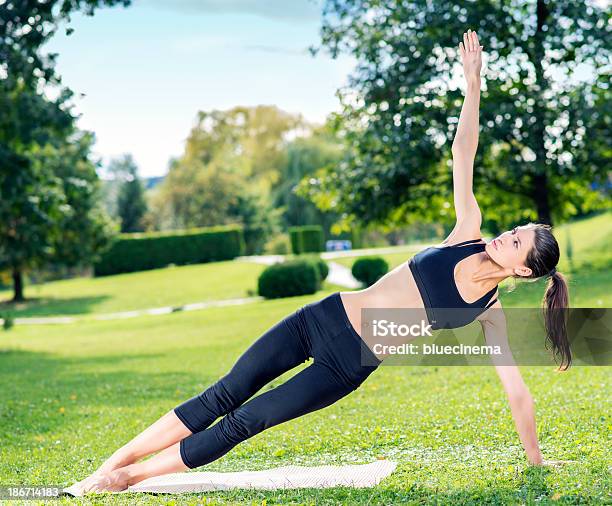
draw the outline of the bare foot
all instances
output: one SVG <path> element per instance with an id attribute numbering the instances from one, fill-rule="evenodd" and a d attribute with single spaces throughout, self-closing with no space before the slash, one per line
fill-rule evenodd
<path id="1" fill-rule="evenodd" d="M 107 474 L 117 469 L 124 467 L 133 463 L 137 460 L 131 455 L 122 454 L 118 451 L 116 452 L 103 463 L 93 474 Z"/>
<path id="2" fill-rule="evenodd" d="M 76 483 L 71 487 L 74 487 L 78 492 L 81 496 L 84 492 L 85 488 L 87 488 L 94 482 L 96 478 L 98 473 L 96 472 L 95 472 L 80 481 Z"/>
<path id="3" fill-rule="evenodd" d="M 122 468 L 111 471 L 110 473 L 95 473 L 86 479 L 81 488 L 83 494 L 99 492 L 118 492 L 128 488 L 130 476 L 126 469 Z"/>

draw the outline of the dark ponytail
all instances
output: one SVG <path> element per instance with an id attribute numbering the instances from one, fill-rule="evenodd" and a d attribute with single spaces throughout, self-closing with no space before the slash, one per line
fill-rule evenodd
<path id="1" fill-rule="evenodd" d="M 545 346 L 549 351 L 552 347 L 553 356 L 560 359 L 560 370 L 568 370 L 572 360 L 567 331 L 567 325 L 569 302 L 569 294 L 567 284 L 564 276 L 555 270 L 552 276 L 549 278 L 542 304 L 543 313 L 546 332 L 546 341 Z"/>
<path id="2" fill-rule="evenodd" d="M 527 226 L 535 229 L 534 245 L 528 254 L 524 264 L 532 270 L 531 278 L 538 278 L 550 275 L 542 302 L 542 308 L 546 333 L 545 348 L 552 351 L 554 359 L 560 358 L 559 370 L 567 370 L 571 364 L 572 359 L 567 330 L 567 326 L 569 303 L 569 294 L 568 287 L 565 277 L 555 269 L 560 256 L 558 244 L 551 231 L 551 225 L 530 222 Z"/>

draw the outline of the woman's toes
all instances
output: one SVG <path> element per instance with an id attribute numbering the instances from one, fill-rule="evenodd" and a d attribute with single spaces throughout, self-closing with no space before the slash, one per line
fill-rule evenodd
<path id="1" fill-rule="evenodd" d="M 108 486 L 109 480 L 108 475 L 99 474 L 90 476 L 86 481 L 83 486 L 83 492 L 85 493 L 98 492 L 103 491 L 104 487 Z"/>

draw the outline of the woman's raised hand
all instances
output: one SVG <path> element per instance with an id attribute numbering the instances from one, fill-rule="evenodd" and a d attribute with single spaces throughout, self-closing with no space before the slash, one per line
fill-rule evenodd
<path id="1" fill-rule="evenodd" d="M 459 42 L 459 49 L 464 70 L 465 79 L 469 82 L 480 82 L 480 75 L 482 64 L 482 50 L 484 46 L 480 45 L 476 32 L 469 30 L 463 34 L 463 42 Z"/>

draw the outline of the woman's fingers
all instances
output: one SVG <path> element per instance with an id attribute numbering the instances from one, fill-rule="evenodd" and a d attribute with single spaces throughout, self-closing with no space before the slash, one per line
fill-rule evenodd
<path id="1" fill-rule="evenodd" d="M 476 33 L 469 28 L 468 31 L 463 33 L 463 42 L 459 42 L 459 50 L 462 57 L 465 57 L 466 53 L 473 52 L 478 52 L 483 50 L 484 46 L 480 45 L 479 40 Z"/>
<path id="2" fill-rule="evenodd" d="M 463 48 L 460 42 L 460 49 L 462 48 L 464 52 L 472 52 L 480 50 L 485 46 L 480 46 L 479 40 L 475 31 L 468 29 L 468 31 L 463 33 Z"/>

